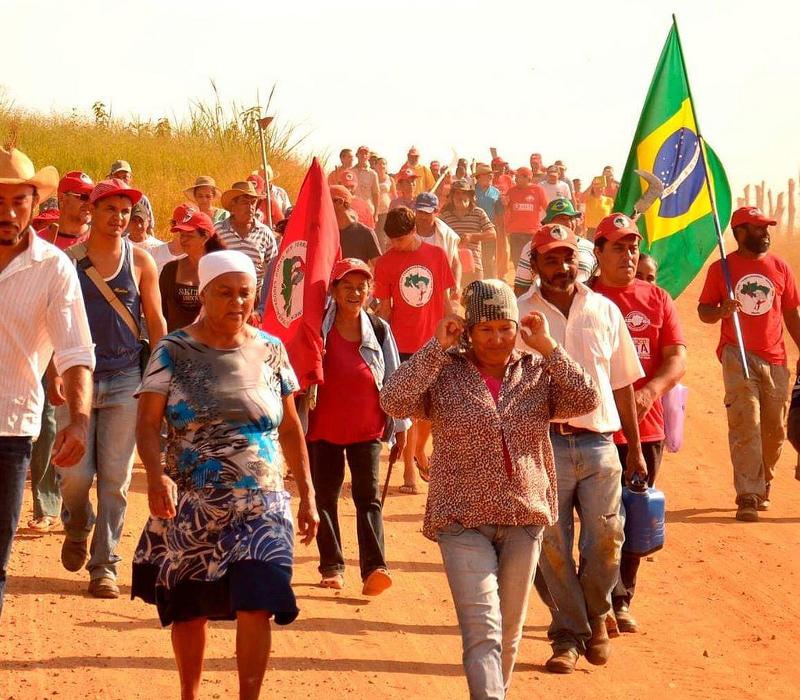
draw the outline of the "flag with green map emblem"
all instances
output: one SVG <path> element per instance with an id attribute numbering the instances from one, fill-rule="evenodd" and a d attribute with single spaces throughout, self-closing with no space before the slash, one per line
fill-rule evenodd
<path id="1" fill-rule="evenodd" d="M 665 187 L 659 199 L 637 220 L 643 238 L 641 249 L 654 257 L 659 263 L 658 283 L 674 298 L 680 294 L 699 272 L 711 252 L 718 244 L 712 213 L 712 206 L 706 179 L 714 194 L 721 230 L 726 227 L 731 211 L 731 196 L 728 181 L 719 159 L 709 146 L 705 143 L 705 168 L 700 150 L 704 142 L 699 137 L 695 113 L 676 24 L 674 22 L 660 57 L 645 102 L 615 201 L 615 211 L 631 214 L 635 203 L 648 185 L 634 170 L 645 170 L 657 176 Z"/>

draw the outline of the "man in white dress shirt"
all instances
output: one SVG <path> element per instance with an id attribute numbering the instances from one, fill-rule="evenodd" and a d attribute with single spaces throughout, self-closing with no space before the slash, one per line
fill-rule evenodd
<path id="1" fill-rule="evenodd" d="M 605 620 L 611 609 L 611 592 L 616 582 L 624 535 L 620 509 L 622 468 L 612 435 L 621 428 L 630 446 L 624 472 L 629 479 L 635 472 L 646 479 L 647 471 L 640 444 L 633 383 L 644 375 L 634 345 L 617 305 L 578 282 L 578 241 L 574 231 L 558 223 L 544 226 L 534 237 L 532 262 L 539 277 L 528 292 L 519 299 L 520 319 L 537 310 L 548 319 L 551 335 L 594 379 L 602 401 L 595 411 L 567 422 L 551 422 L 551 433 L 558 483 L 559 514 L 557 523 L 545 530 L 540 568 L 556 608 L 551 608 L 552 620 L 548 633 L 554 652 L 545 667 L 553 673 L 571 673 L 581 653 L 594 665 L 605 664 L 611 651 Z M 573 557 L 574 509 L 578 512 L 581 524 L 579 543 L 581 564 L 578 570 Z"/>
<path id="2" fill-rule="evenodd" d="M 81 459 L 85 451 L 91 396 L 91 372 L 94 366 L 93 346 L 77 275 L 66 255 L 37 236 L 30 225 L 36 206 L 52 194 L 58 184 L 58 173 L 51 165 L 37 172 L 27 156 L 13 148 L 8 151 L 0 148 L 0 315 L 3 319 L 0 332 L 0 615 L 2 611 L 7 566 L 20 513 L 33 440 L 38 436 L 44 398 L 41 380 L 52 357 L 56 369 L 63 378 L 64 395 L 69 411 L 69 423 L 57 434 L 53 450 L 53 462 L 60 467 L 71 467 Z"/>

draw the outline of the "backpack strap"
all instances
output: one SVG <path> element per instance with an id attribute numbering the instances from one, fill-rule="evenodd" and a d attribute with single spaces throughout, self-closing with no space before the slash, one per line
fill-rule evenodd
<path id="1" fill-rule="evenodd" d="M 369 319 L 376 337 L 380 346 L 382 347 L 386 338 L 386 327 L 382 319 L 373 313 L 367 312 L 367 315 Z"/>
<path id="2" fill-rule="evenodd" d="M 105 299 L 137 339 L 141 339 L 141 331 L 139 326 L 130 311 L 121 301 L 102 277 L 99 272 L 93 265 L 88 257 L 85 243 L 81 243 L 67 249 L 67 254 L 76 261 L 77 266 L 83 270 Z"/>

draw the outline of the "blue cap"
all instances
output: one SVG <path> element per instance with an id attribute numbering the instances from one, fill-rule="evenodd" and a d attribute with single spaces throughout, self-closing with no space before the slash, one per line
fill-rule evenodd
<path id="1" fill-rule="evenodd" d="M 438 198 L 434 193 L 424 192 L 417 195 L 414 204 L 414 209 L 417 211 L 422 211 L 428 213 L 433 213 L 439 209 L 439 202 Z"/>

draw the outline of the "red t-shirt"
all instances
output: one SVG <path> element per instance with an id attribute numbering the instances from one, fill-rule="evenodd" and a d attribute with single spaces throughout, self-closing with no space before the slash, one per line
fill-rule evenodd
<path id="1" fill-rule="evenodd" d="M 57 234 L 53 244 L 61 250 L 65 250 L 74 245 L 87 241 L 89 236 L 88 232 L 84 235 L 75 237 L 59 232 Z M 36 231 L 37 235 L 42 238 L 49 241 L 49 237 L 42 236 L 42 231 Z"/>
<path id="2" fill-rule="evenodd" d="M 380 439 L 384 432 L 386 417 L 379 404 L 379 394 L 372 372 L 360 353 L 360 341 L 348 341 L 333 327 L 327 335 L 326 350 L 323 360 L 324 383 L 319 386 L 316 408 L 310 412 L 307 436 L 308 441 L 322 440 L 335 444 L 343 445 Z"/>
<path id="3" fill-rule="evenodd" d="M 365 226 L 373 230 L 375 229 L 375 222 L 370 205 L 365 200 L 354 197 L 351 202 L 350 206 L 356 214 L 359 222 Z"/>
<path id="4" fill-rule="evenodd" d="M 438 247 L 423 242 L 416 251 L 404 252 L 390 249 L 376 261 L 374 295 L 379 299 L 393 301 L 390 325 L 400 353 L 414 353 L 433 336 L 438 323 L 444 315 L 446 292 L 456 284 L 446 254 Z"/>
<path id="5" fill-rule="evenodd" d="M 591 288 L 614 302 L 621 311 L 634 344 L 645 375 L 634 384 L 635 391 L 645 385 L 657 371 L 663 360 L 663 347 L 674 345 L 686 345 L 674 302 L 662 288 L 635 278 L 629 286 L 620 288 L 604 286 L 598 279 Z M 653 442 L 665 439 L 663 407 L 660 397 L 639 424 L 641 442 Z M 614 437 L 616 444 L 625 444 L 624 435 L 619 430 Z"/>
<path id="6" fill-rule="evenodd" d="M 502 195 L 506 195 L 510 189 L 514 187 L 514 182 L 511 176 L 507 174 L 502 174 L 500 175 L 495 175 L 492 184 L 500 191 Z"/>
<path id="7" fill-rule="evenodd" d="M 502 380 L 483 373 L 478 370 L 496 405 L 499 403 L 500 393 L 502 386 Z M 501 432 L 504 463 L 504 467 L 509 478 L 513 478 L 513 467 L 505 438 Z"/>
<path id="8" fill-rule="evenodd" d="M 786 365 L 787 357 L 783 335 L 783 312 L 800 306 L 794 275 L 788 265 L 781 259 L 769 253 L 757 260 L 745 258 L 737 252 L 730 253 L 727 258 L 736 299 L 743 305 L 739 316 L 745 350 L 755 354 L 769 364 Z M 728 295 L 719 259 L 709 267 L 704 287 L 699 300 L 700 304 L 719 305 Z M 738 346 L 732 317 L 721 321 L 721 335 L 717 353 L 720 359 L 724 345 Z"/>
<path id="9" fill-rule="evenodd" d="M 505 228 L 508 233 L 526 233 L 533 234 L 539 230 L 548 202 L 543 188 L 535 183 L 524 188 L 516 186 L 508 190 L 508 203 L 506 207 L 505 222 Z"/>

